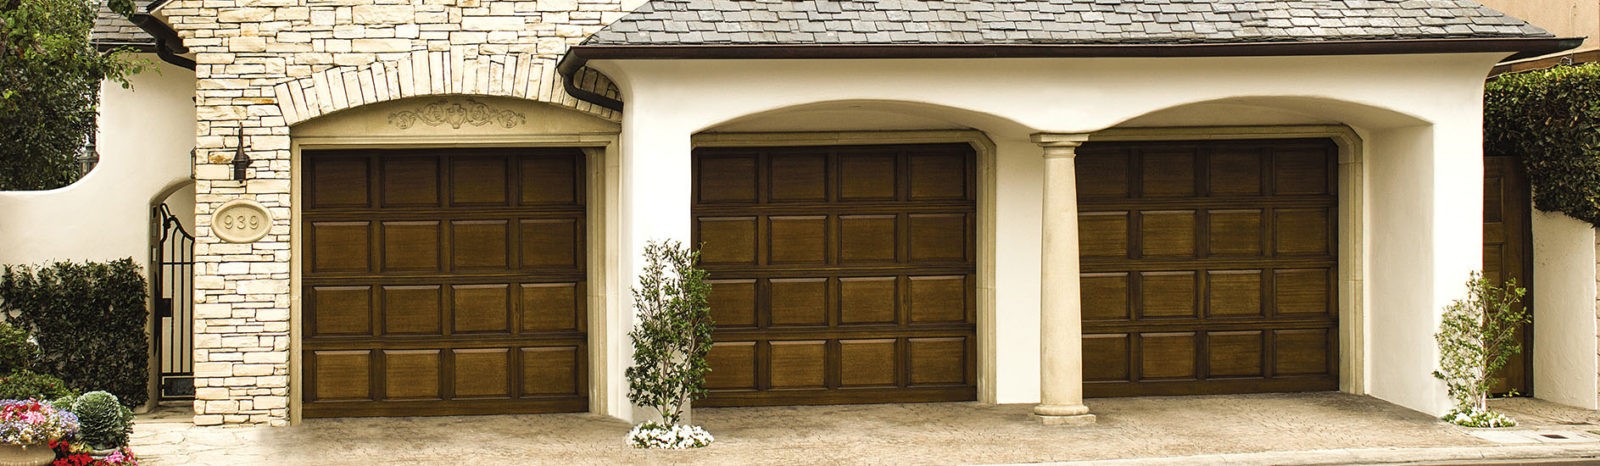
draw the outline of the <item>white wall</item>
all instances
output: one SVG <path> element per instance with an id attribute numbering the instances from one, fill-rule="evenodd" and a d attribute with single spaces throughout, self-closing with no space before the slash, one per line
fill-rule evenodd
<path id="1" fill-rule="evenodd" d="M 1589 409 L 1600 408 L 1596 371 L 1600 361 L 1597 352 L 1596 294 L 1596 235 L 1594 227 L 1563 214 L 1532 209 L 1531 218 L 1534 248 L 1534 283 L 1531 300 L 1534 317 L 1533 374 L 1533 392 L 1535 397 L 1553 402 Z"/>
<path id="2" fill-rule="evenodd" d="M 193 72 L 161 62 L 155 56 L 142 54 L 138 56 L 151 62 L 153 68 L 131 78 L 132 90 L 113 84 L 103 85 L 98 143 L 100 164 L 78 182 L 55 190 L 31 192 L 0 192 L 0 245 L 0 264 L 35 263 L 58 260 L 104 260 L 131 257 L 140 264 L 147 262 L 150 242 L 150 207 L 165 191 L 189 180 L 195 121 Z"/>
<path id="3" fill-rule="evenodd" d="M 619 253 L 625 262 L 637 256 L 648 238 L 689 239 L 689 135 L 754 115 L 829 102 L 859 102 L 875 110 L 901 110 L 984 131 L 999 146 L 996 275 L 997 354 L 990 355 L 998 366 L 997 402 L 1025 403 L 1038 401 L 1038 338 L 1040 149 L 1023 142 L 1030 132 L 1092 132 L 1168 108 L 1220 99 L 1308 116 L 1307 121 L 1332 121 L 1350 125 L 1367 138 L 1367 301 L 1366 393 L 1431 414 L 1441 414 L 1448 404 L 1441 385 L 1430 377 L 1436 361 L 1432 337 L 1444 304 L 1463 295 L 1462 281 L 1481 263 L 1481 79 L 1501 54 L 1448 55 L 1144 59 L 846 60 L 828 62 L 801 60 L 659 60 L 590 62 L 617 82 L 626 100 L 622 153 L 624 238 Z"/>

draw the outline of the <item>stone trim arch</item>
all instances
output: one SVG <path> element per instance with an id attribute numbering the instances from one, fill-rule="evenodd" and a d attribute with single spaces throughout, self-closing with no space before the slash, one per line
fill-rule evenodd
<path id="1" fill-rule="evenodd" d="M 563 79 L 556 70 L 557 60 L 528 53 L 512 53 L 500 55 L 481 55 L 470 59 L 457 51 L 419 51 L 397 61 L 376 61 L 365 65 L 332 67 L 308 76 L 275 85 L 273 91 L 286 124 L 292 125 L 338 111 L 364 105 L 417 96 L 457 94 L 500 96 L 540 101 L 583 112 L 611 121 L 620 122 L 620 112 L 574 98 L 565 92 Z M 610 80 L 598 73 L 586 73 L 580 77 L 579 87 L 608 97 L 620 99 L 620 91 Z"/>

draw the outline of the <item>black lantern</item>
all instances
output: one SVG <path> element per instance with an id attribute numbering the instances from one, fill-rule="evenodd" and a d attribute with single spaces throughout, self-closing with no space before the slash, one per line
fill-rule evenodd
<path id="1" fill-rule="evenodd" d="M 240 128 L 238 135 L 237 151 L 231 162 L 233 170 L 233 179 L 236 181 L 244 181 L 246 178 L 246 170 L 251 162 L 251 158 L 245 153 L 245 146 L 243 128 Z"/>

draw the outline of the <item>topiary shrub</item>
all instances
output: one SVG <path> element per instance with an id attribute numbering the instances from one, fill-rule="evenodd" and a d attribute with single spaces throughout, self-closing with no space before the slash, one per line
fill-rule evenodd
<path id="1" fill-rule="evenodd" d="M 0 274 L 0 309 L 8 313 L 16 324 L 33 335 L 40 349 L 40 362 L 36 370 L 56 375 L 72 389 L 105 389 L 130 406 L 142 405 L 147 399 L 149 341 L 145 332 L 147 291 L 142 269 L 129 258 L 108 262 L 59 262 L 46 266 L 6 266 Z"/>
<path id="2" fill-rule="evenodd" d="M 34 368 L 40 356 L 38 345 L 31 340 L 29 335 L 26 331 L 8 323 L 0 322 L 0 373 L 10 373 L 21 370 Z"/>
<path id="3" fill-rule="evenodd" d="M 1526 166 L 1536 208 L 1564 214 L 1600 226 L 1600 104 L 1600 64 L 1591 63 L 1579 66 L 1564 66 L 1545 70 L 1502 75 L 1488 82 L 1485 89 L 1484 140 L 1486 154 L 1520 156 Z"/>
<path id="4" fill-rule="evenodd" d="M 98 450 L 118 449 L 127 446 L 132 430 L 133 413 L 127 407 L 122 405 L 115 395 L 102 391 L 93 391 L 76 397 L 68 410 L 78 417 L 80 424 L 79 439 Z"/>
<path id="5" fill-rule="evenodd" d="M 74 393 L 67 384 L 58 378 L 47 374 L 41 374 L 25 369 L 19 369 L 0 378 L 0 399 L 13 399 L 17 400 L 28 399 L 50 400 L 72 395 Z"/>

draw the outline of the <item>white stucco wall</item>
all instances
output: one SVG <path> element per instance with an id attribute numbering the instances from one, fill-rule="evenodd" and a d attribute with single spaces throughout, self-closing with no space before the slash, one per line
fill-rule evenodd
<path id="1" fill-rule="evenodd" d="M 1531 218 L 1534 250 L 1534 283 L 1531 300 L 1534 315 L 1533 376 L 1533 393 L 1536 398 L 1588 409 L 1600 408 L 1596 374 L 1600 360 L 1597 356 L 1596 299 L 1596 235 L 1593 226 L 1562 214 L 1533 209 Z"/>
<path id="2" fill-rule="evenodd" d="M 635 274 L 640 265 L 632 260 L 650 238 L 688 239 L 690 211 L 690 135 L 753 115 L 821 102 L 853 102 L 874 110 L 911 112 L 985 132 L 998 145 L 997 174 L 995 310 L 997 350 L 980 361 L 998 366 L 994 401 L 1008 404 L 1038 401 L 1040 176 L 1041 149 L 1024 141 L 1033 132 L 1092 133 L 1140 116 L 1181 105 L 1218 100 L 1274 108 L 1307 120 L 1347 123 L 1366 139 L 1366 303 L 1366 385 L 1356 390 L 1431 414 L 1440 414 L 1449 406 L 1441 385 L 1429 375 L 1437 361 L 1432 339 L 1443 305 L 1463 295 L 1462 281 L 1481 264 L 1481 99 L 1482 76 L 1501 54 L 1452 55 L 1154 59 L 851 60 L 840 61 L 754 60 L 593 61 L 591 65 L 612 77 L 626 94 L 621 164 L 622 271 Z"/>
<path id="3" fill-rule="evenodd" d="M 35 263 L 58 260 L 105 260 L 129 257 L 142 264 L 148 261 L 150 241 L 150 207 L 189 178 L 195 120 L 193 71 L 163 63 L 153 55 L 142 54 L 137 57 L 149 61 L 152 68 L 131 78 L 131 90 L 109 83 L 103 86 L 98 140 L 99 165 L 73 185 L 49 191 L 23 192 L 0 192 L 0 243 L 0 264 Z M 186 198 L 190 205 L 180 211 L 193 212 L 193 195 Z"/>

